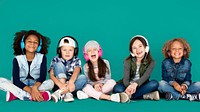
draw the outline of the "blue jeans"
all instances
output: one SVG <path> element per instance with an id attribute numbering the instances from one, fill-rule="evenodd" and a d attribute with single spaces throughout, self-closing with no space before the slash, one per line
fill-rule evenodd
<path id="1" fill-rule="evenodd" d="M 54 71 L 54 75 L 55 73 L 56 78 L 60 79 L 61 78 L 65 78 L 68 82 L 71 77 L 71 75 L 70 75 L 66 72 L 66 68 L 62 62 L 58 62 L 60 63 L 56 63 L 53 69 Z M 76 80 L 74 84 L 75 84 L 75 91 L 73 93 L 79 90 L 82 90 L 85 86 L 86 85 L 88 80 L 86 76 L 84 75 L 79 75 Z M 55 90 L 59 89 L 58 86 L 54 85 L 53 91 L 57 91 Z"/>
<path id="2" fill-rule="evenodd" d="M 159 85 L 158 89 L 160 93 L 164 93 L 168 92 L 172 93 L 173 99 L 178 100 L 180 98 L 181 94 L 181 93 L 175 90 L 174 87 L 173 87 L 167 82 L 163 80 L 162 79 L 159 83 Z M 200 93 L 200 82 L 193 82 L 195 83 L 191 83 L 191 84 L 188 88 L 186 92 L 186 94 L 191 94 Z"/>
<path id="3" fill-rule="evenodd" d="M 132 94 L 131 98 L 132 100 L 137 99 L 142 99 L 144 94 L 146 94 L 157 90 L 159 85 L 158 82 L 159 81 L 154 80 L 150 80 L 152 81 L 149 81 L 145 83 L 136 89 L 136 92 L 133 94 Z M 121 83 L 117 84 L 114 86 L 113 92 L 116 93 L 120 93 L 125 91 L 126 87 L 125 88 L 124 84 L 119 84 Z"/>

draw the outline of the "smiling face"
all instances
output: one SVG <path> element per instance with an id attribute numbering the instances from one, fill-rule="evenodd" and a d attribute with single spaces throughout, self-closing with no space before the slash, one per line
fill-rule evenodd
<path id="1" fill-rule="evenodd" d="M 93 63 L 97 63 L 98 57 L 99 59 L 98 49 L 96 48 L 91 47 L 91 49 L 90 47 L 87 51 L 87 54 L 89 58 L 89 60 Z"/>
<path id="2" fill-rule="evenodd" d="M 37 49 L 39 44 L 39 40 L 37 36 L 33 35 L 29 35 L 26 39 L 25 41 L 25 45 L 26 53 L 35 53 Z"/>
<path id="3" fill-rule="evenodd" d="M 72 59 L 72 58 L 74 55 L 74 47 L 70 46 L 63 46 L 59 49 L 61 50 L 61 55 L 64 60 L 68 60 Z"/>
<path id="4" fill-rule="evenodd" d="M 140 59 L 144 59 L 143 58 L 145 54 L 145 48 L 141 41 L 137 39 L 133 42 L 132 47 L 132 52 L 136 57 L 136 58 Z"/>
<path id="5" fill-rule="evenodd" d="M 180 61 L 184 54 L 184 48 L 183 44 L 178 41 L 174 41 L 171 45 L 170 52 L 170 54 L 174 61 L 175 62 L 177 63 L 180 62 Z"/>

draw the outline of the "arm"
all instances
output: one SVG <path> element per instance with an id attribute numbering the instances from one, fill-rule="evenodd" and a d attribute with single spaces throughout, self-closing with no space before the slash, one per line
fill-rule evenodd
<path id="1" fill-rule="evenodd" d="M 130 70 L 131 66 L 129 61 L 125 60 L 124 63 L 124 70 L 123 83 L 125 86 L 125 87 L 129 86 L 130 82 Z"/>
<path id="2" fill-rule="evenodd" d="M 43 58 L 40 69 L 40 76 L 37 80 L 37 82 L 44 83 L 42 82 L 46 80 L 47 70 L 47 59 L 45 55 L 44 54 Z"/>
<path id="3" fill-rule="evenodd" d="M 138 85 L 139 86 L 140 86 L 149 79 L 150 76 L 155 65 L 155 61 L 152 60 L 150 64 L 142 76 L 141 78 L 140 76 L 140 79 L 136 81 L 135 81 Z"/>
<path id="4" fill-rule="evenodd" d="M 75 61 L 74 70 L 72 75 L 68 82 L 68 88 L 70 92 L 73 92 L 75 89 L 75 84 L 74 84 L 77 78 L 81 71 L 81 62 L 79 58 L 76 58 Z"/>
<path id="5" fill-rule="evenodd" d="M 110 64 L 109 64 L 109 61 L 106 60 L 103 61 L 105 62 L 108 68 L 108 71 L 106 72 L 104 80 L 102 81 L 103 84 L 107 82 L 107 80 L 110 80 L 111 79 L 111 69 L 110 69 Z M 109 71 L 109 72 L 108 72 Z"/>
<path id="6" fill-rule="evenodd" d="M 14 58 L 13 61 L 13 67 L 12 74 L 13 84 L 22 89 L 26 86 L 23 82 L 20 81 L 19 68 L 19 66 L 16 58 Z M 29 92 L 28 90 L 27 92 Z M 25 89 L 25 91 L 26 91 L 26 90 Z"/>

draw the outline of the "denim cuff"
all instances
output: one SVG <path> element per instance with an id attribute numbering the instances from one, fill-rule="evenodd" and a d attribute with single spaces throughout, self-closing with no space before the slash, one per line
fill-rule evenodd
<path id="1" fill-rule="evenodd" d="M 57 78 L 61 79 L 62 78 L 68 79 L 67 78 L 67 77 L 65 73 L 59 73 L 57 76 Z"/>
<path id="2" fill-rule="evenodd" d="M 189 81 L 186 81 L 182 83 L 185 84 L 188 86 L 190 85 L 190 82 Z"/>
<path id="3" fill-rule="evenodd" d="M 175 81 L 169 81 L 169 83 L 172 87 L 173 86 L 173 82 Z"/>

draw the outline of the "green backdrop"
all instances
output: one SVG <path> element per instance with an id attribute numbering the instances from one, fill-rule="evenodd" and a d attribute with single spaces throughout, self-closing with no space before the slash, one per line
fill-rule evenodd
<path id="1" fill-rule="evenodd" d="M 103 57 L 109 60 L 111 67 L 112 76 L 116 81 L 122 77 L 123 69 L 123 61 L 129 54 L 128 45 L 132 36 L 139 34 L 144 35 L 149 41 L 151 53 L 156 62 L 156 66 L 151 77 L 151 79 L 161 80 L 161 64 L 163 57 L 161 50 L 163 45 L 166 41 L 175 37 L 183 37 L 190 43 L 192 50 L 190 57 L 193 65 L 192 68 L 192 79 L 195 81 L 200 80 L 199 62 L 200 63 L 199 57 L 200 53 L 199 51 L 200 23 L 200 6 L 199 8 L 200 1 L 196 0 L 190 0 L 186 1 L 180 0 L 101 0 L 97 1 L 93 0 L 0 0 L 0 46 L 1 50 L 0 61 L 0 77 L 10 78 L 12 71 L 12 60 L 14 56 L 13 53 L 12 45 L 15 32 L 22 30 L 28 30 L 33 29 L 50 38 L 51 42 L 48 55 L 47 54 L 48 62 L 48 67 L 51 60 L 56 54 L 57 41 L 63 36 L 68 35 L 74 36 L 79 41 L 79 57 L 82 61 L 82 66 L 85 62 L 83 56 L 82 49 L 87 41 L 92 39 L 99 42 L 103 50 Z M 0 104 L 9 105 L 4 101 L 4 97 L 1 97 L 6 93 L 0 92 L 2 95 L 0 97 Z M 163 100 L 160 105 L 165 104 Z M 0 105 L 0 110 L 4 107 Z M 145 101 L 141 102 L 145 104 Z M 80 105 L 82 104 L 80 100 Z"/>

